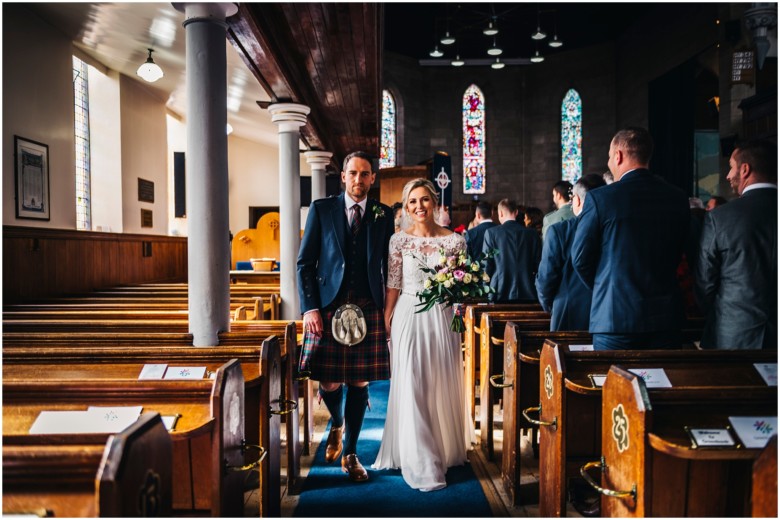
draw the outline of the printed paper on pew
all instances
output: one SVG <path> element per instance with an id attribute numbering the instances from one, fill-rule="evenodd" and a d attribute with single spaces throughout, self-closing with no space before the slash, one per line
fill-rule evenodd
<path id="1" fill-rule="evenodd" d="M 653 368 L 647 369 L 638 368 L 628 370 L 643 379 L 647 388 L 671 388 L 672 384 L 665 373 L 664 369 L 658 368 Z"/>
<path id="2" fill-rule="evenodd" d="M 570 352 L 583 351 L 592 351 L 595 349 L 594 348 L 592 344 L 589 345 L 585 344 L 572 344 L 568 346 Z"/>
<path id="3" fill-rule="evenodd" d="M 138 378 L 139 380 L 146 379 L 162 379 L 165 373 L 168 364 L 145 364 Z"/>
<path id="4" fill-rule="evenodd" d="M 138 420 L 142 411 L 142 406 L 90 406 L 87 411 L 86 423 L 85 427 L 89 427 L 92 432 L 116 433 L 121 431 L 128 427 Z"/>
<path id="5" fill-rule="evenodd" d="M 764 448 L 770 439 L 777 431 L 777 416 L 748 416 L 746 417 L 729 417 L 730 423 L 742 442 L 745 448 Z"/>
<path id="6" fill-rule="evenodd" d="M 29 431 L 29 434 L 51 434 L 86 433 L 83 429 L 83 424 L 87 411 L 41 411 Z"/>
<path id="7" fill-rule="evenodd" d="M 168 380 L 177 379 L 203 379 L 206 371 L 206 367 L 169 367 L 165 374 L 164 379 Z"/>
<path id="8" fill-rule="evenodd" d="M 777 386 L 777 363 L 753 363 L 756 369 L 762 377 L 768 386 Z"/>
<path id="9" fill-rule="evenodd" d="M 692 428 L 688 430 L 697 447 L 730 447 L 735 445 L 734 441 L 726 428 L 704 429 Z"/>

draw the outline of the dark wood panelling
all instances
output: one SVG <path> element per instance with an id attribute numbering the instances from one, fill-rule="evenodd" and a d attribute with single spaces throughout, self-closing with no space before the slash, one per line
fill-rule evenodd
<path id="1" fill-rule="evenodd" d="M 301 130 L 302 139 L 311 149 L 323 149 L 334 153 L 333 162 L 337 169 L 343 157 L 358 148 L 378 157 L 381 101 L 381 55 L 383 7 L 375 3 L 256 3 L 239 5 L 238 14 L 228 19 L 228 37 L 256 78 L 274 102 L 290 101 L 307 105 L 312 109 L 306 125 Z"/>
<path id="2" fill-rule="evenodd" d="M 106 233 L 11 226 L 3 226 L 3 300 L 5 304 L 44 297 L 88 292 L 100 288 L 126 284 L 167 281 L 187 281 L 187 239 L 183 237 Z M 142 257 L 143 242 L 151 242 L 152 257 Z"/>

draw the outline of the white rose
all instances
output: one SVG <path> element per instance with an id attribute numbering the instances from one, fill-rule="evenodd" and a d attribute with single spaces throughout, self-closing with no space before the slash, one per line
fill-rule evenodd
<path id="1" fill-rule="evenodd" d="M 471 264 L 471 270 L 475 272 L 479 271 L 479 264 L 475 262 Z"/>
<path id="2" fill-rule="evenodd" d="M 483 273 L 482 278 L 483 282 L 487 282 L 486 283 L 490 281 L 490 277 L 487 273 Z"/>
<path id="3" fill-rule="evenodd" d="M 424 288 L 427 289 L 431 288 L 432 284 L 432 283 L 431 279 L 426 279 L 424 282 Z"/>
<path id="4" fill-rule="evenodd" d="M 471 283 L 472 279 L 472 275 L 470 273 L 466 273 L 463 278 L 463 283 L 467 284 Z"/>
<path id="5" fill-rule="evenodd" d="M 447 279 L 447 275 L 444 273 L 440 273 L 442 272 L 436 274 L 436 281 L 440 283 L 445 281 Z"/>
<path id="6" fill-rule="evenodd" d="M 445 288 L 450 288 L 453 284 L 453 283 L 451 279 L 447 279 L 443 284 Z"/>

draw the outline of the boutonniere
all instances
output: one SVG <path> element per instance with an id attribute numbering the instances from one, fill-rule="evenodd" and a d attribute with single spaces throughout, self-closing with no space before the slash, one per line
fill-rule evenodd
<path id="1" fill-rule="evenodd" d="M 372 209 L 374 215 L 374 219 L 375 223 L 378 219 L 385 217 L 385 213 L 384 209 L 380 206 L 379 205 L 375 205 Z"/>

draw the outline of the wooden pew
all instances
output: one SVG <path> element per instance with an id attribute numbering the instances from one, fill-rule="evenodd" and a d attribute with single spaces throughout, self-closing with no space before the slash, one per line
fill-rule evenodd
<path id="1" fill-rule="evenodd" d="M 149 343 L 188 346 L 192 346 L 192 337 L 187 332 L 189 325 L 186 320 L 162 319 L 134 319 L 139 312 L 131 309 L 126 311 L 131 317 L 110 321 L 104 312 L 62 311 L 75 314 L 69 319 L 31 319 L 36 316 L 31 314 L 30 319 L 4 320 L 4 345 L 27 345 L 30 341 L 37 345 L 58 345 L 75 347 L 92 345 L 119 344 L 136 346 Z M 292 322 L 280 320 L 264 320 L 260 321 L 233 322 L 231 326 L 232 332 L 220 333 L 220 345 L 257 345 L 268 335 L 277 335 L 281 338 L 282 356 L 285 376 L 284 391 L 286 398 L 297 402 L 300 393 L 299 385 L 303 391 L 303 446 L 299 445 L 299 414 L 291 414 L 287 426 L 287 439 L 295 461 L 290 461 L 288 477 L 293 481 L 298 478 L 301 452 L 305 455 L 309 454 L 313 432 L 314 391 L 312 382 L 308 380 L 298 381 L 297 366 L 302 325 L 301 321 Z M 138 333 L 155 336 L 138 338 L 132 335 Z M 168 333 L 179 330 L 180 334 L 172 335 Z M 131 333 L 128 339 L 124 333 Z M 51 333 L 41 335 L 42 331 Z"/>
<path id="2" fill-rule="evenodd" d="M 540 427 L 539 460 L 540 472 L 540 515 L 547 517 L 566 516 L 568 478 L 579 476 L 579 469 L 583 463 L 599 456 L 601 447 L 601 387 L 595 385 L 593 375 L 606 374 L 613 363 L 628 369 L 664 368 L 673 384 L 691 386 L 696 383 L 693 373 L 689 380 L 685 380 L 691 369 L 707 367 L 710 377 L 720 379 L 713 384 L 727 383 L 731 384 L 760 383 L 759 376 L 752 363 L 776 361 L 777 353 L 763 350 L 644 350 L 622 351 L 570 351 L 568 346 L 547 339 L 543 347 L 539 365 L 540 376 L 538 421 L 542 423 Z"/>
<path id="3" fill-rule="evenodd" d="M 144 413 L 135 423 L 117 434 L 99 436 L 91 442 L 77 435 L 41 435 L 33 434 L 13 439 L 4 437 L 2 450 L 3 466 L 3 514 L 41 514 L 59 517 L 111 517 L 170 516 L 172 503 L 172 445 L 170 436 L 157 413 Z"/>
<path id="4" fill-rule="evenodd" d="M 601 512 L 603 517 L 684 516 L 716 517 L 725 516 L 748 516 L 750 512 L 751 478 L 753 461 L 760 456 L 762 450 L 737 447 L 694 448 L 685 428 L 727 428 L 730 416 L 777 416 L 777 387 L 769 387 L 762 381 L 755 385 L 713 385 L 717 380 L 700 369 L 697 377 L 692 370 L 686 375 L 691 384 L 672 388 L 647 389 L 642 378 L 614 364 L 610 369 L 602 390 L 602 423 L 601 460 L 588 463 L 581 468 L 581 474 L 601 495 Z M 601 479 L 594 479 L 587 471 L 601 467 Z"/>
<path id="5" fill-rule="evenodd" d="M 30 370 L 23 365 L 3 366 L 3 438 L 25 436 L 39 413 L 44 410 L 83 410 L 88 405 L 142 406 L 145 411 L 155 411 L 164 416 L 180 415 L 171 435 L 174 447 L 173 470 L 173 506 L 175 510 L 208 512 L 213 516 L 243 516 L 243 473 L 232 469 L 241 468 L 244 461 L 244 381 L 238 361 L 233 360 L 216 369 L 213 380 L 137 380 L 142 364 L 131 364 L 95 367 L 97 372 L 83 370 L 81 377 L 58 379 L 53 366 L 35 366 Z M 52 372 L 55 378 L 46 378 Z"/>
<path id="6" fill-rule="evenodd" d="M 778 455 L 777 448 L 778 438 L 775 434 L 753 464 L 752 475 L 751 517 L 777 518 L 778 514 L 778 467 L 777 463 Z"/>
<path id="7" fill-rule="evenodd" d="M 541 311 L 541 306 L 537 304 L 497 304 L 480 303 L 467 305 L 464 314 L 464 336 L 463 340 L 464 350 L 464 379 L 465 397 L 469 412 L 476 420 L 475 409 L 475 385 L 479 375 L 478 371 L 479 356 L 477 352 L 479 345 L 479 328 L 482 313 L 490 311 L 513 310 Z"/>
<path id="8" fill-rule="evenodd" d="M 548 337 L 556 341 L 577 344 L 592 344 L 592 337 L 589 333 L 581 331 L 554 332 L 546 331 L 527 331 L 513 322 L 507 322 L 504 334 L 504 368 L 503 395 L 504 407 L 502 460 L 501 469 L 502 482 L 513 503 L 519 504 L 525 495 L 520 478 L 523 469 L 521 465 L 520 436 L 522 429 L 532 428 L 532 445 L 536 443 L 536 433 L 533 429 L 534 425 L 522 418 L 522 410 L 539 405 L 539 359 L 542 346 Z M 530 495 L 536 496 L 535 488 Z"/>
<path id="9" fill-rule="evenodd" d="M 258 333 L 248 335 L 253 342 L 248 344 L 242 336 L 229 333 L 223 335 L 222 346 L 212 348 L 192 347 L 190 335 L 175 335 L 172 342 L 159 341 L 165 338 L 166 334 L 125 333 L 119 345 L 113 335 L 107 339 L 93 333 L 66 333 L 26 334 L 24 338 L 18 338 L 16 333 L 4 333 L 3 361 L 7 366 L 20 365 L 108 365 L 114 363 L 164 363 L 176 365 L 205 366 L 210 370 L 229 359 L 237 359 L 240 363 L 245 385 L 246 438 L 249 444 L 261 444 L 268 447 L 268 465 L 262 469 L 268 481 L 268 467 L 280 468 L 279 459 L 281 448 L 278 432 L 279 415 L 285 414 L 287 433 L 287 465 L 288 485 L 293 486 L 300 474 L 301 445 L 298 433 L 299 424 L 297 412 L 291 413 L 298 404 L 298 385 L 286 386 L 292 377 L 290 365 L 277 360 L 266 364 L 265 370 L 273 368 L 273 372 L 262 372 L 264 347 L 269 340 L 278 345 L 278 340 L 274 335 L 263 343 L 263 348 L 258 346 Z M 292 348 L 289 343 L 297 334 L 294 322 L 276 322 L 275 328 L 265 327 L 265 333 L 275 332 L 289 344 L 284 348 Z M 268 383 L 274 386 L 277 369 L 285 383 L 266 395 Z M 268 436 L 269 418 L 262 410 L 268 410 L 275 422 L 276 435 Z M 277 474 L 274 494 L 279 497 L 279 475 Z M 271 412 L 271 402 L 276 410 Z M 189 338 L 188 344 L 181 341 Z M 270 509 L 274 510 L 279 506 L 275 505 Z"/>
<path id="10" fill-rule="evenodd" d="M 526 331 L 537 330 L 548 331 L 550 323 L 549 314 L 541 311 L 531 311 L 490 311 L 481 313 L 480 327 L 477 331 L 479 338 L 479 391 L 480 398 L 479 417 L 481 447 L 489 461 L 494 459 L 494 409 L 496 389 L 503 388 L 496 381 L 503 373 L 495 373 L 498 361 L 503 359 L 504 331 L 506 324 L 511 321 Z"/>

